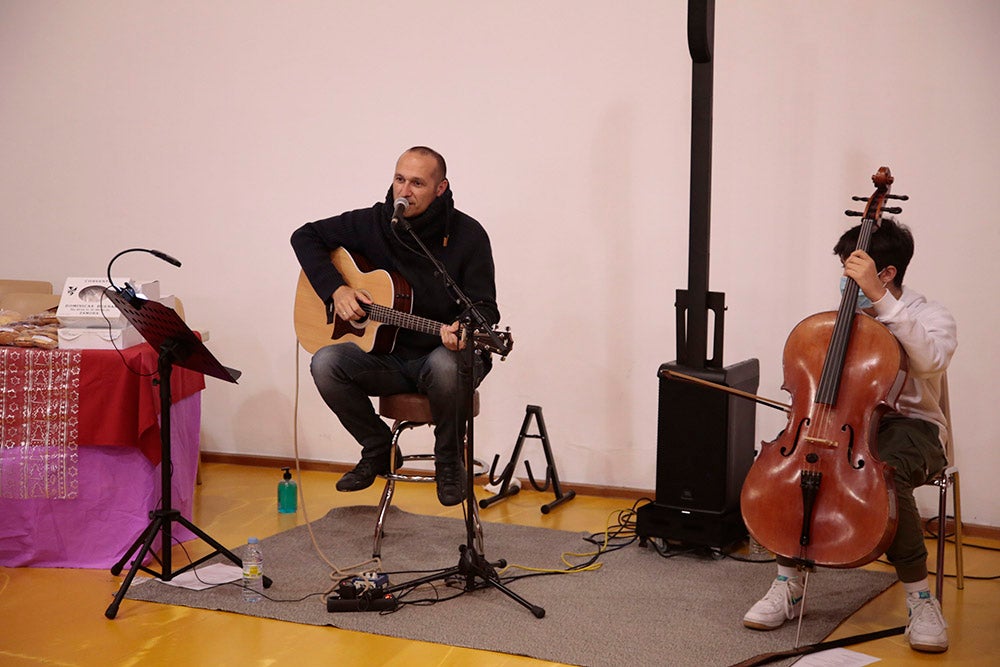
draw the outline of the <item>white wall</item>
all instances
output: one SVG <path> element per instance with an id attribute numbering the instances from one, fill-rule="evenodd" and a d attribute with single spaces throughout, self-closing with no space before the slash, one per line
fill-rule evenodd
<path id="1" fill-rule="evenodd" d="M 528 404 L 542 405 L 562 481 L 653 489 L 656 452 L 657 367 L 675 356 L 673 290 L 686 287 L 691 63 L 686 44 L 686 2 L 650 0 L 617 5 L 589 0 L 491 3 L 427 2 L 170 2 L 99 0 L 84 3 L 7 0 L 0 7 L 0 187 L 3 276 L 63 281 L 69 275 L 103 275 L 110 256 L 128 246 L 154 247 L 182 259 L 180 270 L 136 253 L 118 260 L 115 273 L 160 279 L 164 291 L 182 295 L 190 323 L 210 330 L 210 348 L 222 362 L 245 372 L 238 386 L 209 379 L 204 402 L 204 448 L 211 451 L 290 456 L 297 361 L 291 314 L 297 267 L 287 239 L 297 225 L 382 199 L 399 152 L 416 143 L 436 146 L 447 158 L 458 205 L 488 226 L 494 244 L 501 309 L 516 338 L 515 352 L 487 379 L 476 441 L 481 455 L 509 457 Z M 842 216 L 851 195 L 871 193 L 870 175 L 882 164 L 893 168 L 896 192 L 912 195 L 902 217 L 915 231 L 918 253 L 907 277 L 909 285 L 949 305 L 959 322 L 960 346 L 950 374 L 967 521 L 1000 526 L 1000 509 L 989 490 L 999 474 L 990 380 L 1000 375 L 992 338 L 1000 323 L 993 298 L 997 283 L 1000 135 L 997 131 L 1000 7 L 995 1 L 720 1 L 716 13 L 713 225 L 710 289 L 727 293 L 725 363 L 759 358 L 762 394 L 782 399 L 780 353 L 791 326 L 810 313 L 836 307 L 838 272 L 831 244 L 852 221 Z M 300 355 L 299 447 L 304 458 L 353 462 L 358 449 L 321 404 Z M 770 440 L 782 425 L 780 413 L 759 409 L 758 438 Z"/>

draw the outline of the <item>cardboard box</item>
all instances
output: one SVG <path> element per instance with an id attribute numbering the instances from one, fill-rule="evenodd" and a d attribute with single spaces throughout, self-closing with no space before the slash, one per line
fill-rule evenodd
<path id="1" fill-rule="evenodd" d="M 75 328 L 60 327 L 58 331 L 59 349 L 123 349 L 143 343 L 144 340 L 139 332 L 131 325 L 120 328 L 99 328 L 95 327 Z"/>
<path id="2" fill-rule="evenodd" d="M 109 324 L 113 328 L 124 328 L 128 323 L 121 313 L 107 297 L 105 293 L 110 286 L 106 277 L 74 277 L 66 279 L 56 314 L 61 327 L 74 328 L 101 328 L 107 331 Z M 159 299 L 159 281 L 134 281 L 128 278 L 113 277 L 114 284 L 121 288 L 127 282 L 133 285 L 138 292 L 150 299 Z"/>

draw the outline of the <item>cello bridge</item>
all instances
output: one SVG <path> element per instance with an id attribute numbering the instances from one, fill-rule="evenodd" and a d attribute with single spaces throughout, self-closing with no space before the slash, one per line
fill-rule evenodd
<path id="1" fill-rule="evenodd" d="M 818 438 L 809 436 L 805 436 L 803 440 L 811 444 L 831 449 L 835 449 L 838 447 L 838 443 L 833 440 L 822 438 Z"/>

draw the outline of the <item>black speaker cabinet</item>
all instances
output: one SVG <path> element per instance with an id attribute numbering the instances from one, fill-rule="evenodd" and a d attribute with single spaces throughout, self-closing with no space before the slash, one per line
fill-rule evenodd
<path id="1" fill-rule="evenodd" d="M 640 538 L 661 537 L 668 540 L 712 546 L 725 546 L 746 536 L 739 509 L 740 494 L 743 482 L 753 461 L 756 405 L 752 400 L 732 395 L 721 390 L 664 376 L 663 370 L 668 369 L 754 394 L 759 385 L 759 363 L 755 358 L 720 369 L 688 369 L 671 363 L 660 366 L 655 502 L 638 509 L 637 528 Z"/>

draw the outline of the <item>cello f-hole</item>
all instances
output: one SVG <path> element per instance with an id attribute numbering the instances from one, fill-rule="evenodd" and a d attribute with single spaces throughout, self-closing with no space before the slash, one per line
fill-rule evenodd
<path id="1" fill-rule="evenodd" d="M 786 447 L 783 447 L 779 450 L 782 456 L 787 457 L 792 455 L 796 451 L 801 435 L 803 427 L 810 425 L 810 418 L 801 419 L 797 426 L 795 435 L 791 449 L 786 451 Z"/>
<path id="2" fill-rule="evenodd" d="M 855 440 L 855 433 L 853 427 L 849 424 L 844 424 L 841 430 L 849 435 L 847 448 L 846 452 L 847 456 L 847 460 L 852 469 L 859 470 L 865 467 L 865 460 L 862 458 L 858 458 L 856 462 L 853 460 Z"/>

